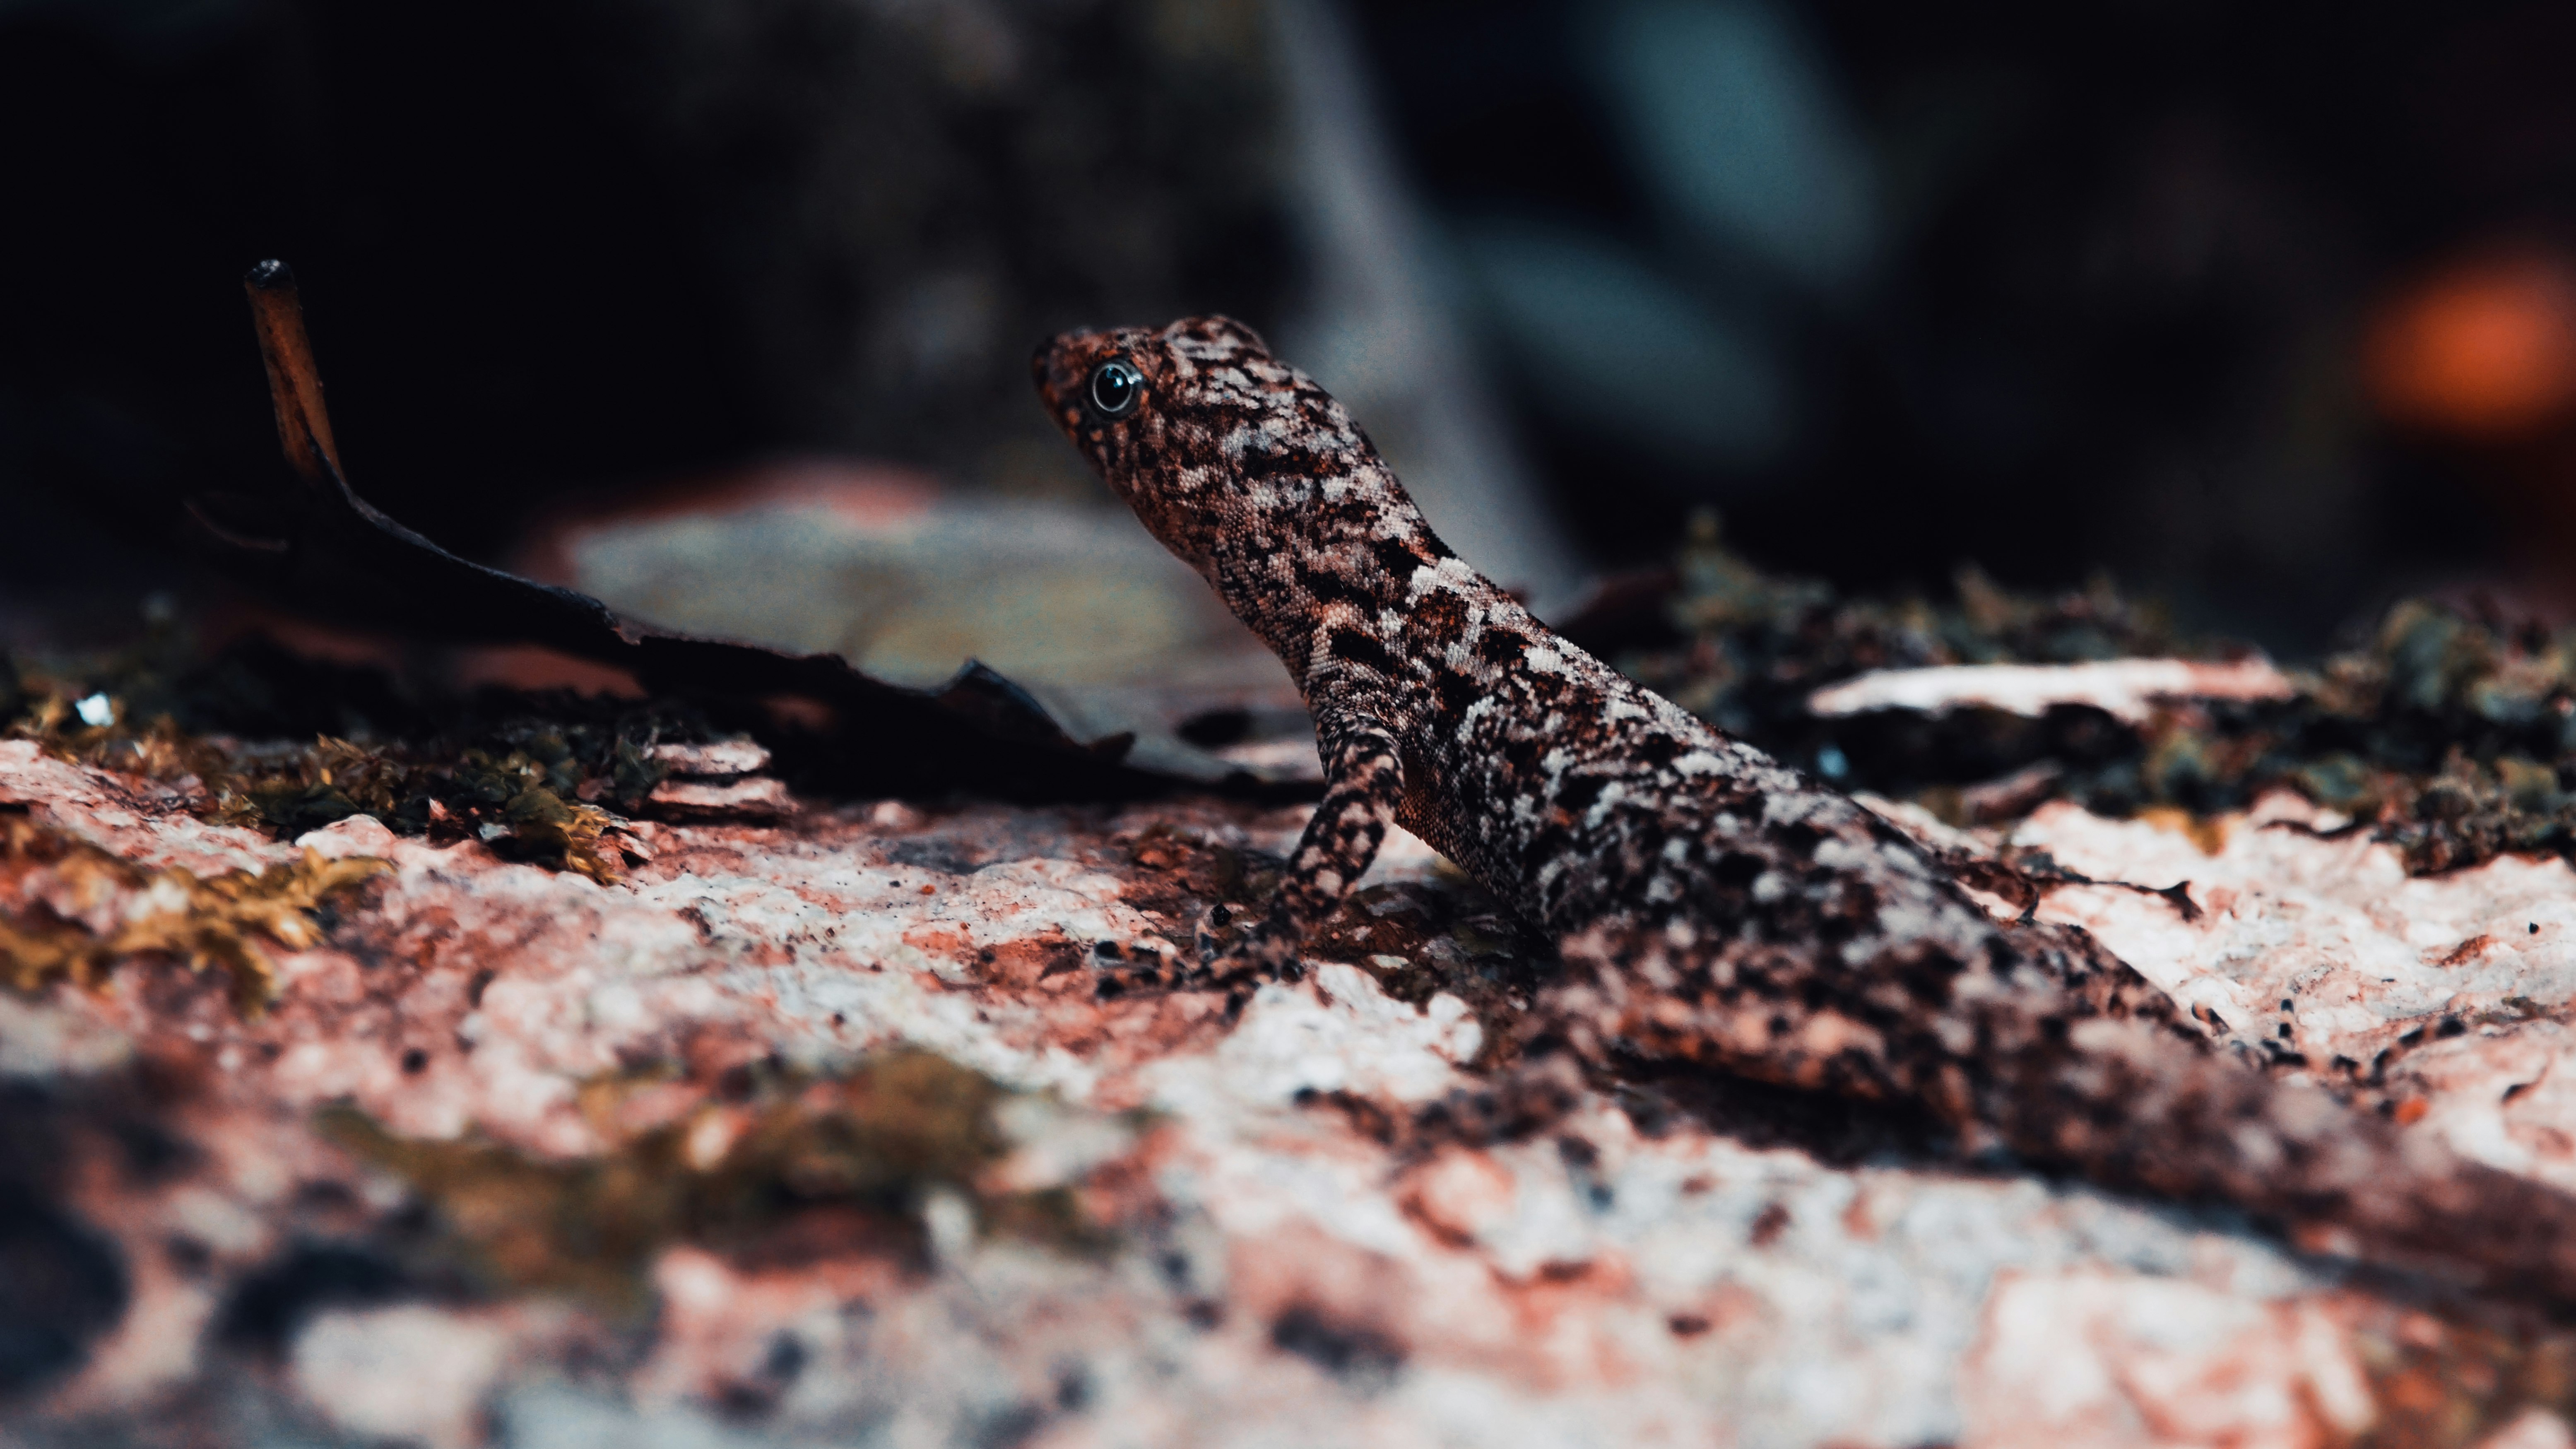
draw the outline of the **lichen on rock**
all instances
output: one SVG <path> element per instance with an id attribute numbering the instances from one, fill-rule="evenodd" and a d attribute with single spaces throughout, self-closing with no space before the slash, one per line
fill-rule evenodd
<path id="1" fill-rule="evenodd" d="M 234 870 L 204 877 L 178 866 L 148 871 L 23 811 L 0 805 L 0 961 L 16 990 L 32 993 L 60 981 L 80 988 L 98 985 L 118 962 L 143 957 L 173 958 L 196 972 L 218 967 L 230 975 L 236 999 L 245 1010 L 264 1009 L 275 992 L 276 969 L 264 940 L 289 950 L 309 949 L 323 939 L 315 915 L 388 867 L 385 862 L 361 857 L 327 860 L 312 851 L 258 871 Z"/>

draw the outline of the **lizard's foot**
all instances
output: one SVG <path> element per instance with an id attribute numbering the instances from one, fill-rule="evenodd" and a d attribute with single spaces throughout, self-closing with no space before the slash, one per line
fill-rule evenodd
<path id="1" fill-rule="evenodd" d="M 1303 974 L 1298 948 L 1302 933 L 1276 912 L 1235 932 L 1229 941 L 1216 933 L 1228 924 L 1229 910 L 1222 905 L 1212 908 L 1196 927 L 1195 944 L 1203 972 L 1217 982 L 1249 978 L 1296 980 Z"/>
<path id="2" fill-rule="evenodd" d="M 1189 975 L 1188 956 L 1179 949 L 1160 939 L 1145 938 L 1132 943 L 1122 955 L 1097 962 L 1096 993 L 1102 1000 L 1132 991 L 1165 988 L 1182 983 Z"/>

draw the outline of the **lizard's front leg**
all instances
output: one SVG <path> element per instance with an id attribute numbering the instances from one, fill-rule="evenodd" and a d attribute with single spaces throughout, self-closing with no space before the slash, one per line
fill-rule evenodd
<path id="1" fill-rule="evenodd" d="M 1319 720 L 1319 747 L 1327 778 L 1327 790 L 1304 831 L 1282 881 L 1261 919 L 1220 954 L 1203 926 L 1198 939 L 1202 957 L 1221 976 L 1245 970 L 1294 976 L 1300 942 L 1331 915 L 1376 857 L 1403 794 L 1401 758 L 1394 734 L 1372 719 Z"/>

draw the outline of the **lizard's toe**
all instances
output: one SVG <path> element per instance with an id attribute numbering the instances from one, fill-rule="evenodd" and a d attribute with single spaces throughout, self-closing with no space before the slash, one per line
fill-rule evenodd
<path id="1" fill-rule="evenodd" d="M 1298 950 L 1299 932 L 1274 920 L 1265 920 L 1220 937 L 1204 919 L 1196 934 L 1197 953 L 1204 976 L 1218 982 L 1252 979 L 1298 980 L 1303 974 Z"/>
<path id="2" fill-rule="evenodd" d="M 1194 930 L 1193 951 L 1202 968 L 1212 969 L 1230 953 L 1230 943 L 1213 928 L 1217 923 L 1214 910 L 1201 917 Z"/>

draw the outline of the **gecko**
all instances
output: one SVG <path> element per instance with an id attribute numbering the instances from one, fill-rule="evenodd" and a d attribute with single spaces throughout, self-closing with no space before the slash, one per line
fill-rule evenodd
<path id="1" fill-rule="evenodd" d="M 1703 722 L 1569 643 L 1443 543 L 1342 404 L 1231 318 L 1058 335 L 1035 351 L 1034 379 L 1051 418 L 1154 536 L 1200 575 L 1285 665 L 1312 715 L 1326 786 L 1269 903 L 1226 942 L 1202 925 L 1199 944 L 1216 974 L 1295 975 L 1301 940 L 1333 914 L 1397 824 L 1424 840 L 1557 944 L 1564 974 L 1540 1003 L 1566 1040 L 1597 1062 L 1626 1058 L 1701 1067 L 1780 1085 L 1927 1107 L 1970 1156 L 2005 1151 L 2120 1189 L 2234 1206 L 2288 1229 L 2299 1243 L 2576 1302 L 2576 1197 L 2472 1161 L 2297 1077 L 2272 1075 L 2225 1052 L 2171 998 L 2082 929 L 1989 913 L 1941 858 L 1857 801 Z"/>

